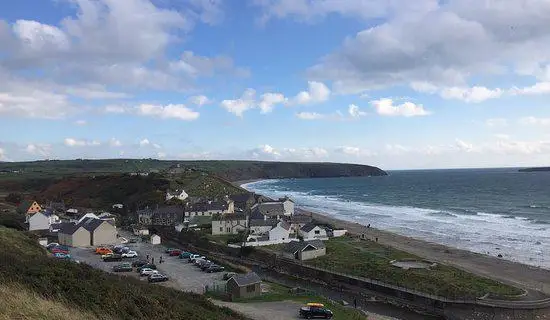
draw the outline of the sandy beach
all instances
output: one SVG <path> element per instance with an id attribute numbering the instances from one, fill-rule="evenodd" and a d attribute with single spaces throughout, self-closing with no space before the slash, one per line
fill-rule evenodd
<path id="1" fill-rule="evenodd" d="M 431 261 L 454 266 L 469 272 L 526 289 L 531 289 L 550 294 L 550 270 L 534 267 L 492 256 L 476 253 L 405 236 L 382 230 L 376 229 L 374 225 L 369 228 L 364 225 L 334 218 L 326 215 L 297 208 L 296 213 L 310 214 L 319 223 L 329 224 L 336 228 L 346 229 L 349 233 L 358 235 L 365 234 L 367 238 L 374 240 L 378 238 L 379 243 L 411 253 Z M 254 180 L 233 182 L 239 186 L 248 183 L 266 179 L 256 179 Z"/>

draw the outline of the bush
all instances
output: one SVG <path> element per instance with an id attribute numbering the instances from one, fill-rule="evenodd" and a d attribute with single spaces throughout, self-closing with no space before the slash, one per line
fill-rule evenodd
<path id="1" fill-rule="evenodd" d="M 9 203 L 16 204 L 20 204 L 23 199 L 22 195 L 18 193 L 10 193 L 5 197 L 5 201 Z"/>

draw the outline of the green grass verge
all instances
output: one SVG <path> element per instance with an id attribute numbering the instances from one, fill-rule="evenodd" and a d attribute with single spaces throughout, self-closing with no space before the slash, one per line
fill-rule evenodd
<path id="1" fill-rule="evenodd" d="M 368 318 L 364 314 L 350 307 L 345 307 L 340 304 L 334 303 L 323 297 L 312 294 L 301 294 L 291 293 L 288 287 L 273 283 L 268 282 L 264 282 L 264 285 L 268 286 L 269 291 L 257 297 L 246 299 L 238 299 L 233 301 L 236 302 L 246 303 L 259 302 L 288 301 L 293 301 L 305 304 L 311 302 L 322 303 L 334 313 L 334 319 L 364 320 Z"/>
<path id="2" fill-rule="evenodd" d="M 409 258 L 422 260 L 421 258 L 399 250 L 384 246 L 372 241 L 347 237 L 331 238 L 325 242 L 327 249 L 326 256 L 305 262 L 309 265 L 329 270 L 377 280 L 430 294 L 459 299 L 480 297 L 487 293 L 502 297 L 521 294 L 521 290 L 490 279 L 480 277 L 450 266 L 440 265 L 430 270 L 423 269 L 405 270 L 392 266 L 389 261 Z"/>
<path id="3" fill-rule="evenodd" d="M 60 261 L 46 256 L 45 251 L 29 234 L 0 226 L 0 286 L 22 288 L 45 299 L 102 319 L 183 319 L 204 320 L 230 319 L 234 320 L 246 318 L 226 308 L 219 308 L 198 294 L 188 293 L 157 285 L 150 285 L 138 279 L 106 273 L 86 265 L 67 261 Z M 8 308 L 5 301 L 0 301 L 0 311 Z M 21 312 L 15 319 L 23 317 L 25 313 Z"/>

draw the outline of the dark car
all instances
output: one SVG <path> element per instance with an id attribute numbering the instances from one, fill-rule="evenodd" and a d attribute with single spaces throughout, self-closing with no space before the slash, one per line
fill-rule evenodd
<path id="1" fill-rule="evenodd" d="M 300 317 L 310 319 L 315 318 L 319 318 L 330 319 L 334 316 L 333 315 L 332 311 L 323 307 L 306 306 L 302 307 L 301 307 L 299 312 L 300 316 Z"/>
<path id="2" fill-rule="evenodd" d="M 144 260 L 139 260 L 132 262 L 132 266 L 134 267 L 138 267 L 138 268 L 144 265 L 148 264 L 148 261 Z"/>
<path id="3" fill-rule="evenodd" d="M 211 265 L 210 267 L 205 270 L 208 273 L 222 272 L 224 271 L 224 267 L 217 265 Z"/>
<path id="4" fill-rule="evenodd" d="M 152 264 L 148 264 L 150 263 L 146 264 L 145 264 L 140 267 L 137 268 L 137 271 L 138 273 L 141 272 L 141 269 L 146 268 L 154 269 L 155 270 L 157 269 L 156 265 Z"/>
<path id="5" fill-rule="evenodd" d="M 158 274 L 152 274 L 148 276 L 148 280 L 150 283 L 157 282 L 163 282 L 168 281 L 168 277 L 162 274 L 156 273 Z"/>
<path id="6" fill-rule="evenodd" d="M 103 261 L 106 262 L 120 261 L 122 260 L 122 256 L 119 254 L 112 254 L 114 255 L 109 255 L 104 258 Z"/>
<path id="7" fill-rule="evenodd" d="M 113 271 L 116 272 L 129 272 L 133 270 L 132 266 L 128 263 L 124 263 L 124 264 L 117 265 L 113 267 Z"/>
<path id="8" fill-rule="evenodd" d="M 209 268 L 213 266 L 216 266 L 216 264 L 212 262 L 207 262 L 209 263 L 204 263 L 199 266 L 200 269 L 204 271 Z"/>

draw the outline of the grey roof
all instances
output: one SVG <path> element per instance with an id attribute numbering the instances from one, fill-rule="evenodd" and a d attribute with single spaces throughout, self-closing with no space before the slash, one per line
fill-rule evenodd
<path id="1" fill-rule="evenodd" d="M 240 194 L 230 195 L 229 198 L 234 201 L 237 202 L 246 202 L 250 200 L 254 200 L 254 194 L 252 193 L 246 193 L 244 194 Z"/>
<path id="2" fill-rule="evenodd" d="M 305 225 L 301 228 L 301 231 L 308 232 L 309 232 L 314 229 L 317 225 L 316 225 L 312 223 L 309 223 Z"/>
<path id="3" fill-rule="evenodd" d="M 217 215 L 211 219 L 215 221 L 232 220 L 247 220 L 247 219 L 246 215 L 242 214 L 225 214 L 223 215 Z"/>
<path id="4" fill-rule="evenodd" d="M 305 249 L 309 246 L 311 246 L 315 248 L 316 249 L 320 249 L 325 248 L 325 244 L 320 240 L 313 240 L 309 241 L 292 241 L 286 244 L 282 251 L 284 251 L 291 254 L 294 254 L 299 251 L 303 251 Z"/>
<path id="5" fill-rule="evenodd" d="M 247 274 L 238 274 L 231 277 L 229 281 L 234 280 L 235 282 L 239 287 L 246 286 L 258 283 L 262 282 L 260 278 L 256 273 L 252 272 L 251 272 Z"/>
<path id="6" fill-rule="evenodd" d="M 307 224 L 312 222 L 312 217 L 308 215 L 300 214 L 295 214 L 289 217 L 285 217 L 285 219 L 286 221 L 291 223 L 292 224 Z"/>
<path id="7" fill-rule="evenodd" d="M 221 201 L 210 201 L 206 202 L 201 202 L 189 205 L 188 206 L 185 210 L 187 212 L 204 212 L 212 210 L 214 211 L 218 211 L 227 210 L 228 206 L 227 202 Z"/>
<path id="8" fill-rule="evenodd" d="M 270 227 L 277 225 L 278 221 L 274 219 L 266 219 L 268 220 L 260 219 L 250 219 L 249 225 L 250 227 L 259 226 L 272 226 Z"/>
<path id="9" fill-rule="evenodd" d="M 265 216 L 272 216 L 283 215 L 284 213 L 284 207 L 282 202 L 265 202 L 263 203 L 259 203 L 255 205 L 252 209 L 252 210 Z"/>
<path id="10" fill-rule="evenodd" d="M 153 215 L 173 215 L 182 214 L 183 216 L 184 208 L 183 206 L 179 206 L 173 205 L 175 206 L 164 206 L 156 208 L 153 212 Z"/>
<path id="11" fill-rule="evenodd" d="M 59 232 L 65 234 L 73 234 L 78 228 L 75 223 L 72 223 L 64 222 L 59 224 Z"/>
<path id="12" fill-rule="evenodd" d="M 104 221 L 104 220 L 97 219 L 91 218 L 85 218 L 85 219 L 81 221 L 78 225 L 82 226 L 83 227 L 87 230 L 91 232 L 95 231 Z"/>

